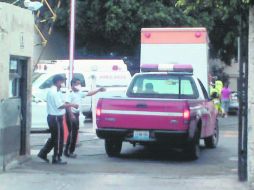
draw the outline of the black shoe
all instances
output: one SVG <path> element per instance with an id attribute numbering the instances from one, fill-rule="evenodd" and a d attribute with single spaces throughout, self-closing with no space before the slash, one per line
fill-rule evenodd
<path id="1" fill-rule="evenodd" d="M 40 151 L 37 156 L 44 161 L 48 163 L 49 163 L 49 158 L 48 160 L 47 155 L 43 155 Z"/>
<path id="2" fill-rule="evenodd" d="M 62 159 L 53 159 L 52 162 L 52 164 L 62 165 L 66 165 L 68 163 L 65 161 L 60 160 Z"/>
<path id="3" fill-rule="evenodd" d="M 72 158 L 76 158 L 77 156 L 77 154 L 71 153 L 70 153 L 68 157 Z"/>
<path id="4" fill-rule="evenodd" d="M 67 150 L 66 151 L 65 149 L 64 154 L 67 158 L 68 156 L 69 158 L 69 154 Z"/>

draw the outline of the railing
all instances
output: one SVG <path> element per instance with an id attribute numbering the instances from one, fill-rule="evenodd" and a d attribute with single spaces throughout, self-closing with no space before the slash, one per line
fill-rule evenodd
<path id="1" fill-rule="evenodd" d="M 35 29 L 40 37 L 40 43 L 35 44 L 35 46 L 42 46 L 41 53 L 40 51 L 39 55 L 35 61 L 34 68 L 35 69 L 37 64 L 38 64 L 44 52 L 49 40 L 49 38 L 52 33 L 53 28 L 57 18 L 57 12 L 56 14 L 57 9 L 59 9 L 61 5 L 61 0 L 57 0 L 53 1 L 55 3 L 49 3 L 49 1 L 47 0 L 41 0 L 41 2 L 43 5 L 43 7 L 39 10 L 37 12 L 35 16 Z M 48 14 L 50 15 L 46 18 L 45 19 L 46 14 Z"/>

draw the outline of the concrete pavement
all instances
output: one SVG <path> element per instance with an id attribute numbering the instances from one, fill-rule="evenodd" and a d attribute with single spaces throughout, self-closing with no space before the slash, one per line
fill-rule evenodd
<path id="1" fill-rule="evenodd" d="M 57 166 L 45 163 L 38 159 L 36 155 L 43 144 L 48 134 L 31 135 L 32 148 L 31 149 L 31 158 L 26 162 L 10 166 L 6 173 L 0 174 L 0 190 L 20 190 L 35 189 L 48 190 L 53 189 L 66 190 L 73 189 L 77 190 L 92 189 L 109 190 L 142 189 L 151 190 L 155 189 L 180 190 L 211 190 L 248 190 L 247 184 L 238 182 L 236 170 L 230 173 L 219 171 L 214 171 L 210 170 L 214 164 L 221 165 L 219 158 L 216 161 L 216 156 L 212 158 L 215 161 L 207 163 L 202 161 L 204 159 L 208 159 L 209 155 L 214 155 L 219 150 L 203 150 L 202 159 L 198 161 L 191 162 L 183 160 L 179 161 L 178 158 L 171 157 L 166 154 L 166 158 L 156 157 L 151 158 L 151 154 L 146 155 L 146 151 L 139 147 L 133 150 L 138 154 L 127 153 L 133 149 L 130 145 L 126 145 L 123 152 L 123 156 L 119 158 L 109 158 L 105 155 L 105 151 L 103 146 L 103 142 L 96 137 L 91 127 L 91 124 L 86 124 L 86 127 L 82 127 L 79 139 L 79 146 L 77 147 L 78 159 L 67 159 L 69 165 L 63 166 Z M 228 134 L 230 139 L 235 136 L 234 131 L 230 132 L 235 124 L 236 119 L 228 118 L 230 119 L 220 121 L 220 125 L 225 126 L 223 129 L 224 134 Z M 220 170 L 230 171 L 236 166 L 223 168 Z M 225 147 L 220 148 L 225 152 Z"/>
<path id="2" fill-rule="evenodd" d="M 99 174 L 89 173 L 82 173 L 72 174 L 64 173 L 60 174 L 41 172 L 26 171 L 14 172 L 10 171 L 5 174 L 0 176 L 1 183 L 0 190 L 25 190 L 30 189 L 53 190 L 51 189 L 60 190 L 69 190 L 73 189 L 78 190 L 123 190 L 134 189 L 143 190 L 141 189 L 150 190 L 156 190 L 154 189 L 163 190 L 207 190 L 243 190 L 247 189 L 247 185 L 238 182 L 235 176 L 219 176 L 209 177 L 203 176 L 192 178 L 172 178 L 156 176 L 133 175 L 120 173 L 113 174 L 103 173 Z"/>

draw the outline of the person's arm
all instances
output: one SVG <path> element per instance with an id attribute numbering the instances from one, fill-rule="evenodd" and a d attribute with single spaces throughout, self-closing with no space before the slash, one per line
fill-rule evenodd
<path id="1" fill-rule="evenodd" d="M 69 116 L 71 120 L 75 120 L 76 119 L 74 113 L 72 111 L 72 107 L 68 107 L 67 109 L 66 107 L 66 111 Z M 65 102 L 67 103 L 71 103 L 73 99 L 72 95 L 73 94 L 69 93 L 66 95 L 66 99 Z"/>
<path id="2" fill-rule="evenodd" d="M 64 103 L 57 108 L 60 109 L 70 109 L 72 107 L 76 108 L 77 110 L 79 106 L 76 104 L 74 104 L 66 102 Z"/>
<path id="3" fill-rule="evenodd" d="M 106 89 L 103 87 L 100 88 L 92 91 L 89 91 L 87 94 L 87 96 L 92 96 L 99 92 L 104 92 Z"/>
<path id="4" fill-rule="evenodd" d="M 71 119 L 71 120 L 75 120 L 76 118 L 73 112 L 72 111 L 71 107 L 68 107 L 66 110 L 69 115 Z"/>
<path id="5" fill-rule="evenodd" d="M 68 109 L 72 107 L 76 108 L 76 110 L 79 106 L 77 104 L 73 104 L 63 100 L 62 96 L 61 96 L 57 94 L 54 95 L 54 100 L 56 105 L 58 109 Z"/>

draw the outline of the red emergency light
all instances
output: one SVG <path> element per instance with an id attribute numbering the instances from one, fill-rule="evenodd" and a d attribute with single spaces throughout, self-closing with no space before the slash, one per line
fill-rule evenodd
<path id="1" fill-rule="evenodd" d="M 117 65 L 113 65 L 112 70 L 115 71 L 119 70 L 118 66 Z"/>
<path id="2" fill-rule="evenodd" d="M 142 64 L 141 67 L 141 71 L 144 72 L 180 72 L 193 73 L 193 69 L 192 65 L 184 64 Z"/>

